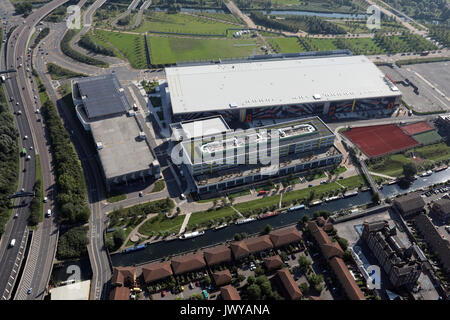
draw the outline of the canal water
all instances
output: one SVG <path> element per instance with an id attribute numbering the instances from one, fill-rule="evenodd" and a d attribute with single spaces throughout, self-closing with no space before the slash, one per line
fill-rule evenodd
<path id="1" fill-rule="evenodd" d="M 366 204 L 371 203 L 371 191 L 360 192 L 354 196 L 323 203 L 309 208 L 281 214 L 276 216 L 239 225 L 234 224 L 219 230 L 207 230 L 204 235 L 199 237 L 185 240 L 177 240 L 159 242 L 149 245 L 144 249 L 128 253 L 119 253 L 111 255 L 112 263 L 115 266 L 124 266 L 137 265 L 153 261 L 169 256 L 191 251 L 225 242 L 233 239 L 235 234 L 244 232 L 249 235 L 261 232 L 268 223 L 275 228 L 281 227 L 297 223 L 305 214 L 312 217 L 315 211 L 321 210 L 336 211 Z M 391 197 L 399 194 L 406 193 L 438 183 L 444 182 L 450 179 L 450 168 L 439 172 L 434 173 L 430 176 L 426 177 L 420 177 L 416 180 L 408 187 L 403 189 L 397 184 L 389 185 L 385 185 L 380 192 L 385 196 Z"/>

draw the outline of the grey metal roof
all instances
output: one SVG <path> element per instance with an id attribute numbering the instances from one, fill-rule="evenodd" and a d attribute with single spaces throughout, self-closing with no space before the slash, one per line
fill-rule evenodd
<path id="1" fill-rule="evenodd" d="M 88 116 L 90 118 L 100 117 L 125 112 L 131 108 L 124 91 L 119 82 L 115 74 L 108 74 L 81 79 L 77 81 L 80 94 Z"/>

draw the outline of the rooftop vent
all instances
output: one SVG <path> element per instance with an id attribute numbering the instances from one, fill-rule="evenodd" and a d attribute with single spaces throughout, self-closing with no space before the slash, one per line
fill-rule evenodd
<path id="1" fill-rule="evenodd" d="M 232 108 L 237 108 L 238 107 L 237 103 L 233 102 L 229 104 L 229 107 Z"/>
<path id="2" fill-rule="evenodd" d="M 98 150 L 99 150 L 103 149 L 103 145 L 102 142 L 98 142 L 96 143 L 97 149 Z"/>
<path id="3" fill-rule="evenodd" d="M 139 134 L 139 138 L 142 139 L 146 139 L 146 135 L 144 131 L 143 133 L 142 130 Z"/>
<path id="4" fill-rule="evenodd" d="M 315 100 L 320 100 L 321 99 L 321 95 L 319 94 L 314 94 L 313 97 Z"/>

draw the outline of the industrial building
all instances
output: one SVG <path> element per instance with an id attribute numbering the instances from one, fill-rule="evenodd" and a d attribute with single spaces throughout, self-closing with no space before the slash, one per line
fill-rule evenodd
<path id="1" fill-rule="evenodd" d="M 132 180 L 143 179 L 149 176 L 160 178 L 160 166 L 154 155 L 143 129 L 135 114 L 136 104 L 131 105 L 132 98 L 127 95 L 127 91 L 121 86 L 115 74 L 108 74 L 93 77 L 81 78 L 72 81 L 72 96 L 78 118 L 86 131 L 90 131 L 97 149 L 98 158 L 107 189 L 110 190 L 111 185 L 125 183 Z"/>
<path id="2" fill-rule="evenodd" d="M 210 123 L 216 124 L 212 129 L 216 133 L 199 136 L 195 136 L 189 139 L 184 138 L 179 144 L 182 160 L 188 174 L 192 177 L 198 193 L 217 192 L 232 188 L 235 189 L 244 188 L 250 184 L 256 184 L 266 179 L 295 174 L 320 167 L 324 168 L 339 164 L 343 156 L 333 144 L 335 137 L 333 133 L 319 117 L 311 117 L 303 119 L 283 122 L 245 130 L 231 131 L 223 120 L 207 118 L 204 126 L 201 119 L 195 121 L 196 125 L 190 127 L 203 127 L 205 132 L 209 132 Z M 176 125 L 179 130 L 186 131 L 183 122 Z M 223 122 L 222 126 L 216 125 Z"/>
<path id="3" fill-rule="evenodd" d="M 235 61 L 226 61 L 216 64 L 210 64 L 179 66 L 166 68 L 167 83 L 161 89 L 163 97 L 171 111 L 173 122 L 207 117 L 219 114 L 228 122 L 237 121 L 247 123 L 258 120 L 307 117 L 317 115 L 326 120 L 354 118 L 370 118 L 390 115 L 401 102 L 401 93 L 391 80 L 387 77 L 366 56 L 336 55 L 304 55 L 299 54 Z"/>
<path id="4" fill-rule="evenodd" d="M 387 275 L 393 286 L 398 287 L 405 285 L 415 285 L 422 271 L 420 262 L 415 258 L 413 246 L 407 247 L 397 235 L 396 228 L 390 228 L 388 221 L 376 221 L 370 223 L 366 221 L 363 225 L 362 238 L 370 249 Z"/>

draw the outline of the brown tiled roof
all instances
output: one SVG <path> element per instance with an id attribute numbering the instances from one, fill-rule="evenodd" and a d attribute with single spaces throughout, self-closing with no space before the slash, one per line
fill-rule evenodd
<path id="1" fill-rule="evenodd" d="M 308 228 L 310 231 L 312 235 L 318 243 L 320 245 L 326 244 L 331 242 L 331 241 L 326 233 L 323 229 L 319 227 L 315 221 L 312 221 L 308 222 Z"/>
<path id="2" fill-rule="evenodd" d="M 280 282 L 283 287 L 285 292 L 287 296 L 290 300 L 296 300 L 301 298 L 302 297 L 302 293 L 300 289 L 299 289 L 290 272 L 288 268 L 284 268 L 281 270 L 277 271 L 277 275 Z"/>
<path id="3" fill-rule="evenodd" d="M 329 232 L 333 230 L 333 225 L 327 218 L 327 220 L 324 225 L 323 228 L 324 231 Z"/>
<path id="4" fill-rule="evenodd" d="M 209 249 L 204 250 L 204 257 L 208 265 L 212 265 L 217 264 L 224 262 L 231 261 L 231 252 L 230 248 L 225 245 L 220 245 Z"/>
<path id="5" fill-rule="evenodd" d="M 336 242 L 332 242 L 330 243 L 321 245 L 321 249 L 324 256 L 324 257 L 328 259 L 335 256 L 342 258 L 342 257 L 344 253 L 342 249 L 338 243 Z"/>
<path id="6" fill-rule="evenodd" d="M 120 284 L 124 285 L 127 281 L 134 283 L 134 282 L 136 278 L 136 271 L 134 267 L 117 267 L 113 269 L 113 275 L 111 281 L 112 284 Z"/>
<path id="7" fill-rule="evenodd" d="M 255 253 L 266 250 L 274 247 L 270 239 L 269 235 L 263 235 L 265 236 L 260 236 L 252 238 L 249 238 L 244 240 L 250 252 L 251 253 Z"/>
<path id="8" fill-rule="evenodd" d="M 320 216 L 315 220 L 317 220 L 317 224 L 321 227 L 323 227 L 326 222 L 326 219 L 324 217 Z"/>
<path id="9" fill-rule="evenodd" d="M 274 256 L 272 256 L 265 258 L 264 259 L 264 263 L 267 268 L 267 269 L 272 270 L 279 268 L 281 265 L 282 267 L 283 262 L 278 254 Z"/>
<path id="10" fill-rule="evenodd" d="M 250 254 L 249 248 L 247 246 L 246 242 L 244 240 L 240 241 L 234 242 L 230 244 L 230 248 L 235 258 L 237 259 L 239 258 L 247 255 Z"/>
<path id="11" fill-rule="evenodd" d="M 226 285 L 228 286 L 221 287 L 220 290 L 223 300 L 241 300 L 240 296 L 236 288 L 231 285 Z"/>
<path id="12" fill-rule="evenodd" d="M 329 261 L 331 267 L 339 281 L 345 292 L 347 296 L 350 300 L 365 300 L 364 295 L 356 283 L 354 279 L 350 273 L 347 267 L 342 259 L 338 257 L 332 257 Z"/>
<path id="13" fill-rule="evenodd" d="M 232 276 L 229 270 L 227 268 L 226 270 L 215 272 L 212 275 L 213 278 L 216 285 L 219 286 L 231 282 L 232 278 Z"/>
<path id="14" fill-rule="evenodd" d="M 172 275 L 171 262 L 169 261 L 164 261 L 166 262 L 149 264 L 142 266 L 142 274 L 145 282 L 148 283 L 165 278 Z"/>
<path id="15" fill-rule="evenodd" d="M 407 212 L 415 210 L 424 209 L 422 208 L 426 205 L 423 199 L 418 192 L 413 192 L 400 197 L 395 199 L 394 202 L 403 212 Z"/>
<path id="16" fill-rule="evenodd" d="M 302 239 L 302 235 L 300 231 L 298 231 L 296 227 L 290 227 L 288 228 L 284 228 L 273 231 L 269 234 L 269 235 L 274 247 L 278 247 L 286 245 L 291 243 L 300 241 Z"/>
<path id="17" fill-rule="evenodd" d="M 171 260 L 172 269 L 174 274 L 181 274 L 203 268 L 206 266 L 203 256 L 200 252 L 196 254 L 188 254 L 183 256 L 175 257 Z"/>
<path id="18" fill-rule="evenodd" d="M 127 287 L 115 287 L 111 290 L 110 295 L 110 300 L 130 300 L 130 289 Z"/>

